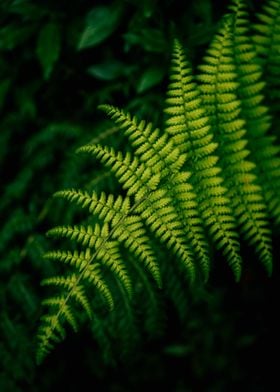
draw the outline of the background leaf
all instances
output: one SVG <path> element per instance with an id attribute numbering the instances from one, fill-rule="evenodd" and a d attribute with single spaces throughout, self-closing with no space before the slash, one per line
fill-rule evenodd
<path id="1" fill-rule="evenodd" d="M 0 28 L 0 49 L 5 50 L 12 50 L 18 46 L 24 43 L 32 34 L 34 30 L 34 26 L 30 25 L 18 25 L 14 23 L 12 23 L 8 25 Z"/>
<path id="2" fill-rule="evenodd" d="M 166 39 L 165 39 L 163 31 L 159 30 L 155 28 L 150 28 L 146 25 L 145 28 L 141 27 L 137 27 L 130 32 L 126 33 L 124 36 L 127 45 L 126 47 L 127 49 L 134 45 L 142 46 L 145 51 L 150 52 L 161 53 L 166 49 L 167 45 Z"/>
<path id="3" fill-rule="evenodd" d="M 95 46 L 102 42 L 112 34 L 115 30 L 119 22 L 121 14 L 121 10 L 120 6 L 98 6 L 91 10 L 88 14 L 86 18 L 86 25 L 84 30 L 81 35 L 78 45 L 78 49 L 80 50 Z"/>
<path id="4" fill-rule="evenodd" d="M 139 80 L 137 84 L 137 88 L 136 89 L 137 93 L 142 93 L 146 91 L 154 86 L 158 84 L 162 81 L 164 74 L 164 70 L 163 70 L 158 67 L 151 67 L 153 68 L 148 68 L 142 75 Z"/>
<path id="5" fill-rule="evenodd" d="M 43 26 L 39 34 L 37 44 L 37 55 L 39 60 L 42 67 L 44 78 L 48 79 L 53 69 L 55 63 L 59 57 L 61 44 L 61 40 L 59 27 L 55 22 L 50 22 Z"/>
<path id="6" fill-rule="evenodd" d="M 9 89 L 11 81 L 9 79 L 5 79 L 1 81 L 0 82 L 0 108 L 1 110 L 4 103 L 5 99 Z"/>
<path id="7" fill-rule="evenodd" d="M 113 61 L 106 62 L 99 64 L 94 65 L 88 68 L 88 73 L 93 76 L 97 78 L 97 79 L 110 81 L 115 79 L 123 75 L 126 66 L 122 63 L 121 62 L 112 60 Z"/>

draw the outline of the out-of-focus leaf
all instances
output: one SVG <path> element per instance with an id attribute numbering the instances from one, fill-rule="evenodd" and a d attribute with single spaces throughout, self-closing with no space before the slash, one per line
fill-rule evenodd
<path id="1" fill-rule="evenodd" d="M 135 1 L 135 7 L 136 5 L 139 9 L 141 14 L 141 17 L 148 18 L 150 18 L 152 15 L 156 7 L 156 4 L 157 0 L 142 0 L 140 1 Z"/>
<path id="2" fill-rule="evenodd" d="M 87 72 L 91 75 L 98 79 L 110 81 L 116 79 L 121 76 L 124 72 L 125 65 L 123 63 L 116 61 L 110 61 L 112 62 L 107 62 L 99 64 L 94 65 L 88 68 Z"/>
<path id="3" fill-rule="evenodd" d="M 247 347 L 250 346 L 255 343 L 256 339 L 256 336 L 252 335 L 243 335 L 245 336 L 240 336 L 238 340 L 237 345 L 241 348 Z"/>
<path id="4" fill-rule="evenodd" d="M 37 92 L 40 85 L 37 81 L 33 81 L 35 82 L 22 86 L 21 86 L 15 90 L 15 100 L 17 104 L 18 110 L 18 112 L 22 114 L 23 118 L 35 118 L 37 111 L 35 96 L 36 92 Z"/>
<path id="5" fill-rule="evenodd" d="M 189 35 L 189 45 L 193 47 L 206 44 L 209 43 L 211 37 L 215 32 L 216 30 L 215 25 L 210 25 L 209 28 L 206 24 L 202 29 L 201 26 L 194 26 L 190 34 Z"/>
<path id="6" fill-rule="evenodd" d="M 200 17 L 200 18 L 204 24 L 209 25 L 212 23 L 212 3 L 208 0 L 196 0 L 194 3 L 194 11 L 195 15 Z"/>
<path id="7" fill-rule="evenodd" d="M 144 0 L 143 3 L 143 13 L 146 18 L 150 18 L 153 14 L 156 8 L 156 0 Z"/>
<path id="8" fill-rule="evenodd" d="M 50 22 L 43 26 L 39 34 L 37 44 L 37 55 L 39 60 L 42 67 L 44 78 L 48 79 L 53 69 L 54 65 L 58 58 L 60 53 L 61 41 L 60 32 L 57 24 L 53 22 Z"/>
<path id="9" fill-rule="evenodd" d="M 141 93 L 160 83 L 162 81 L 164 74 L 164 70 L 160 68 L 153 67 L 148 69 L 142 74 L 142 75 L 137 84 L 137 93 Z"/>
<path id="10" fill-rule="evenodd" d="M 186 15 L 185 23 L 188 27 L 188 33 L 189 45 L 195 47 L 199 45 L 203 45 L 207 44 L 215 32 L 217 27 L 213 24 L 213 20 L 212 3 L 207 0 L 197 0 L 193 5 L 192 13 L 193 17 L 190 20 L 189 15 Z"/>
<path id="11" fill-rule="evenodd" d="M 11 50 L 15 48 L 17 46 L 23 43 L 30 37 L 34 30 L 34 26 L 32 25 L 25 26 L 19 25 L 15 23 L 12 23 L 0 29 L 0 49 L 5 50 Z"/>
<path id="12" fill-rule="evenodd" d="M 34 20 L 42 17 L 46 12 L 46 10 L 42 7 L 41 6 L 34 3 L 33 5 L 32 3 L 25 1 L 13 1 L 8 7 L 8 11 L 14 14 L 17 14 L 27 20 Z"/>
<path id="13" fill-rule="evenodd" d="M 16 101 L 18 105 L 20 113 L 25 117 L 34 118 L 36 115 L 37 111 L 36 110 L 36 106 L 33 97 L 24 89 L 18 89 L 16 92 Z"/>
<path id="14" fill-rule="evenodd" d="M 86 24 L 85 28 L 80 37 L 78 45 L 78 50 L 80 50 L 98 45 L 112 34 L 116 28 L 120 19 L 121 13 L 121 8 L 118 6 L 97 6 L 89 12 L 86 18 Z"/>
<path id="15" fill-rule="evenodd" d="M 9 89 L 10 83 L 11 81 L 9 79 L 5 79 L 5 80 L 0 81 L 0 109 L 1 109 L 4 103 L 7 93 Z"/>
<path id="16" fill-rule="evenodd" d="M 131 46 L 136 45 L 142 46 L 145 51 L 150 52 L 161 53 L 165 51 L 166 47 L 166 41 L 164 37 L 163 32 L 157 29 L 148 28 L 146 27 L 140 31 L 128 32 L 124 37 L 126 44 L 127 51 Z"/>
<path id="17" fill-rule="evenodd" d="M 192 347 L 181 344 L 175 344 L 165 347 L 164 352 L 166 354 L 174 357 L 178 357 L 178 358 L 187 356 L 187 355 L 191 350 L 191 348 Z"/>

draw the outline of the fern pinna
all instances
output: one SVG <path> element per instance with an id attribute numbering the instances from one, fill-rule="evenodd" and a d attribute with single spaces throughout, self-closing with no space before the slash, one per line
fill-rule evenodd
<path id="1" fill-rule="evenodd" d="M 268 98 L 278 98 L 279 100 L 280 94 L 279 89 L 280 85 L 279 81 L 280 75 L 280 55 L 279 51 L 280 39 L 280 0 L 269 0 L 264 3 L 262 10 L 257 14 L 258 20 L 254 25 L 256 33 L 253 38 L 260 61 L 264 70 L 264 76 L 269 88 L 269 94 Z"/>
<path id="2" fill-rule="evenodd" d="M 257 53 L 254 45 L 252 39 L 249 34 L 249 14 L 246 6 L 243 0 L 234 0 L 232 8 L 234 11 L 234 17 L 231 29 L 234 42 L 233 62 L 235 64 L 239 85 L 237 89 L 237 95 L 240 101 L 241 109 L 241 115 L 246 122 L 248 144 L 253 160 L 258 162 L 256 168 L 258 177 L 263 185 L 263 191 L 269 212 L 278 224 L 280 214 L 280 200 L 279 196 L 280 188 L 280 169 L 279 146 L 275 144 L 276 137 L 269 134 L 271 123 L 271 119 L 268 108 L 264 102 L 264 92 L 265 84 L 262 80 L 263 69 L 258 62 Z"/>
<path id="3" fill-rule="evenodd" d="M 263 102 L 261 72 L 254 47 L 248 35 L 248 15 L 242 1 L 233 1 L 231 14 L 224 19 L 219 31 L 214 38 L 200 68 L 200 74 L 195 77 L 181 45 L 177 40 L 174 44 L 170 81 L 166 101 L 164 130 L 157 129 L 150 123 L 138 119 L 127 112 L 110 105 L 100 107 L 115 123 L 118 128 L 129 139 L 131 150 L 126 152 L 116 151 L 113 147 L 91 144 L 81 147 L 78 152 L 92 155 L 114 174 L 123 189 L 122 195 L 91 192 L 73 189 L 56 192 L 57 196 L 88 210 L 90 218 L 88 225 L 60 226 L 49 231 L 51 236 L 68 238 L 76 243 L 76 250 L 60 250 L 48 252 L 44 257 L 69 264 L 69 275 L 44 279 L 43 284 L 56 286 L 59 293 L 43 302 L 49 307 L 49 312 L 43 316 L 38 336 L 39 341 L 38 360 L 42 359 L 65 334 L 65 322 L 77 330 L 79 321 L 76 305 L 90 318 L 97 337 L 109 347 L 99 310 L 105 306 L 114 319 L 119 319 L 119 331 L 131 328 L 138 334 L 133 302 L 140 291 L 147 297 L 146 311 L 149 328 L 157 330 L 156 323 L 159 289 L 167 293 L 176 298 L 173 277 L 180 271 L 192 287 L 208 279 L 212 261 L 210 255 L 214 247 L 222 252 L 233 272 L 236 280 L 240 280 L 242 265 L 239 237 L 244 237 L 255 250 L 269 275 L 272 269 L 271 234 L 268 220 L 273 217 L 278 224 L 280 218 L 278 190 L 279 178 L 279 150 L 269 133 L 270 117 Z M 158 256 L 158 243 L 173 257 L 163 259 Z M 123 302 L 122 311 L 115 304 Z"/>
<path id="4" fill-rule="evenodd" d="M 188 157 L 187 165 L 191 168 L 192 175 L 190 180 L 196 191 L 200 215 L 211 236 L 219 248 L 223 248 L 225 255 L 235 274 L 238 281 L 241 271 L 241 261 L 239 253 L 239 245 L 236 227 L 236 222 L 231 209 L 230 203 L 221 173 L 221 169 L 218 165 L 218 158 L 216 154 L 217 145 L 214 141 L 208 115 L 202 104 L 202 98 L 199 89 L 194 80 L 191 68 L 187 61 L 182 47 L 179 42 L 175 42 L 174 49 L 171 80 L 167 95 L 167 106 L 165 110 L 167 114 L 166 125 L 166 131 L 171 137 L 182 152 L 186 153 Z"/>
<path id="5" fill-rule="evenodd" d="M 232 23 L 231 14 L 224 22 L 220 32 L 213 41 L 204 62 L 207 63 L 199 68 L 202 72 L 199 76 L 204 103 L 209 114 L 212 125 L 215 130 L 222 169 L 234 211 L 244 237 L 254 244 L 259 256 L 270 273 L 272 264 L 270 231 L 268 227 L 268 218 L 267 209 L 263 195 L 263 189 L 257 176 L 257 162 L 253 162 L 253 156 L 250 152 L 247 137 L 246 121 L 242 118 L 241 102 L 238 98 L 238 75 L 234 60 L 234 42 L 230 27 Z"/>

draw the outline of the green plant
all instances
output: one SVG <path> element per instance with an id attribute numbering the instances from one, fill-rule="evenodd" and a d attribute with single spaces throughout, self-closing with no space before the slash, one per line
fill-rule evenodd
<path id="1" fill-rule="evenodd" d="M 279 25 L 280 19 L 280 6 L 279 1 L 272 0 L 265 2 L 261 13 L 257 13 L 258 21 L 255 25 L 256 34 L 252 37 L 256 46 L 256 50 L 259 55 L 260 61 L 264 70 L 264 76 L 267 82 L 267 86 L 270 92 L 269 97 L 274 98 L 279 98 L 279 79 L 280 73 L 279 69 L 280 63 L 279 45 L 280 41 L 280 29 Z"/>
<path id="2" fill-rule="evenodd" d="M 83 191 L 74 189 L 59 191 L 56 195 L 87 209 L 90 213 L 81 225 L 57 227 L 49 231 L 49 235 L 74 241 L 74 248 L 48 252 L 44 257 L 68 264 L 69 274 L 45 279 L 43 285 L 55 285 L 59 293 L 44 301 L 50 311 L 43 316 L 39 334 L 38 360 L 40 361 L 65 334 L 65 321 L 76 330 L 87 314 L 91 320 L 96 338 L 105 349 L 109 346 L 113 327 L 116 336 L 120 336 L 124 345 L 133 347 L 141 332 L 135 311 L 141 298 L 145 298 L 141 317 L 147 320 L 144 330 L 152 335 L 159 330 L 162 317 L 160 302 L 163 295 L 170 296 L 180 312 L 182 287 L 195 292 L 207 280 L 213 259 L 210 255 L 214 248 L 221 250 L 233 271 L 236 280 L 240 280 L 242 263 L 239 236 L 253 246 L 269 275 L 272 271 L 272 253 L 270 219 L 280 222 L 279 178 L 279 148 L 269 133 L 270 119 L 263 101 L 261 76 L 262 70 L 249 35 L 248 16 L 243 1 L 234 1 L 231 14 L 225 17 L 208 50 L 198 76 L 194 77 L 181 45 L 177 40 L 174 45 L 170 82 L 166 101 L 164 130 L 160 130 L 151 124 L 132 116 L 126 111 L 107 105 L 100 106 L 130 140 L 130 146 L 123 152 L 96 143 L 81 147 L 78 151 L 91 154 L 115 175 L 122 187 L 119 195 Z M 168 257 L 161 253 L 161 245 L 168 249 Z M 104 303 L 109 310 L 109 316 L 104 314 Z"/>

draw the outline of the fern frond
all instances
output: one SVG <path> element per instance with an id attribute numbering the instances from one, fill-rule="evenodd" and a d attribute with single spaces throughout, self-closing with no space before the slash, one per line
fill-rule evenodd
<path id="1" fill-rule="evenodd" d="M 197 197 L 188 181 L 190 177 L 190 173 L 184 172 L 179 175 L 179 171 L 185 162 L 186 156 L 180 152 L 179 148 L 174 147 L 172 140 L 168 140 L 167 133 L 160 134 L 159 129 L 153 130 L 152 124 L 147 124 L 143 121 L 139 122 L 135 117 L 131 118 L 130 114 L 108 105 L 104 105 L 100 108 L 105 111 L 121 128 L 128 137 L 132 145 L 136 149 L 134 153 L 147 168 L 152 168 L 154 173 L 161 172 L 161 186 L 165 189 L 171 200 L 183 227 L 189 244 L 192 248 L 197 256 L 202 268 L 201 269 L 205 280 L 207 280 L 210 268 L 209 261 L 209 252 L 208 245 L 203 228 L 203 224 L 198 212 Z"/>
<path id="2" fill-rule="evenodd" d="M 218 144 L 214 142 L 209 120 L 206 111 L 204 110 L 199 89 L 193 78 L 191 68 L 186 58 L 183 48 L 179 42 L 175 40 L 174 47 L 169 89 L 167 95 L 165 112 L 167 113 L 166 130 L 171 136 L 176 146 L 189 157 L 188 164 L 193 174 L 190 179 L 196 193 L 198 201 L 198 206 L 202 220 L 206 227 L 210 230 L 210 234 L 218 248 L 223 248 L 223 252 L 232 268 L 237 280 L 240 278 L 241 268 L 241 260 L 239 252 L 239 248 L 238 237 L 236 233 L 236 225 L 233 213 L 230 206 L 230 202 L 226 195 L 227 191 L 220 176 L 221 168 L 217 166 L 218 158 L 214 155 Z"/>
<path id="3" fill-rule="evenodd" d="M 118 241 L 105 241 L 102 250 L 102 254 L 97 253 L 97 258 L 101 257 L 102 263 L 105 266 L 117 277 L 119 281 L 123 286 L 126 292 L 127 297 L 131 300 L 133 290 L 132 289 L 132 285 L 131 278 L 127 271 L 122 257 L 120 253 Z"/>
<path id="4" fill-rule="evenodd" d="M 79 243 L 85 246 L 88 245 L 96 250 L 96 259 L 100 261 L 101 264 L 110 269 L 112 273 L 116 275 L 125 288 L 127 294 L 131 299 L 132 293 L 132 286 L 130 278 L 123 263 L 119 250 L 118 241 L 110 241 L 107 239 L 109 234 L 109 226 L 105 223 L 101 229 L 100 224 L 95 224 L 93 229 L 89 229 L 86 231 L 82 225 L 80 229 L 77 227 L 60 227 L 53 229 L 50 233 L 53 235 L 60 237 L 66 237 Z M 85 252 L 78 253 L 76 250 L 73 254 L 70 252 L 64 252 L 64 260 L 63 257 L 63 252 L 59 252 L 60 260 L 65 262 L 69 262 L 81 271 L 86 266 L 87 262 L 91 257 L 91 253 L 88 247 Z M 87 275 L 88 278 L 92 275 L 90 270 Z M 54 253 L 47 254 L 48 258 Z"/>
<path id="5" fill-rule="evenodd" d="M 116 198 L 111 194 L 107 195 L 103 191 L 99 197 L 95 192 L 89 193 L 85 191 L 72 189 L 68 189 L 57 192 L 53 195 L 56 197 L 61 197 L 83 208 L 87 208 L 91 213 L 98 216 L 102 221 L 107 222 L 118 222 L 123 216 L 128 214 L 130 210 L 130 206 L 131 202 L 129 197 L 124 198 L 120 195 Z"/>
<path id="6" fill-rule="evenodd" d="M 85 247 L 93 248 L 98 240 L 98 236 L 96 232 L 98 225 L 94 228 L 90 225 L 86 226 L 80 225 L 81 226 L 74 225 L 76 226 L 62 226 L 53 228 L 47 232 L 47 235 L 59 238 L 60 237 L 64 237 L 68 238 L 73 241 L 75 241 Z"/>
<path id="7" fill-rule="evenodd" d="M 97 291 L 105 300 L 110 310 L 114 308 L 114 302 L 112 294 L 100 272 L 100 263 L 96 263 L 94 259 L 101 259 L 101 262 L 113 272 L 113 275 L 117 275 L 122 284 L 128 292 L 128 298 L 131 294 L 131 285 L 130 280 L 124 268 L 118 252 L 118 243 L 110 241 L 109 240 L 113 232 L 108 232 L 108 225 L 105 224 L 101 229 L 97 224 L 93 233 L 98 237 L 94 243 L 95 251 L 93 252 L 88 248 L 84 251 L 79 252 L 59 251 L 48 252 L 45 257 L 67 263 L 74 267 L 77 271 L 73 273 L 71 281 L 67 281 L 63 278 L 58 277 L 50 278 L 50 280 L 43 281 L 43 284 L 53 284 L 56 286 L 64 288 L 59 305 L 52 309 L 50 317 L 43 317 L 41 327 L 38 336 L 39 345 L 38 350 L 38 359 L 40 362 L 52 347 L 52 342 L 59 340 L 58 332 L 61 332 L 61 338 L 64 336 L 62 324 L 65 319 L 74 326 L 74 320 L 70 318 L 71 314 L 67 317 L 68 309 L 71 309 L 71 303 L 73 299 L 81 298 L 81 287 L 87 283 L 94 287 Z M 80 303 L 84 306 L 84 302 Z"/>
<path id="8" fill-rule="evenodd" d="M 149 123 L 147 125 L 144 120 L 140 121 L 135 117 L 131 117 L 130 113 L 124 111 L 110 105 L 102 105 L 98 107 L 105 112 L 124 132 L 125 135 L 129 137 L 131 144 L 135 149 L 134 154 L 139 157 L 141 162 L 145 163 L 146 167 L 150 167 L 153 171 L 155 173 L 161 172 L 161 178 L 164 179 L 169 174 L 179 170 L 185 162 L 186 156 L 180 153 L 179 149 L 174 148 L 172 141 L 168 139 L 168 137 L 166 133 L 161 134 L 159 129 L 154 129 L 153 124 Z"/>
<path id="9" fill-rule="evenodd" d="M 65 277 L 54 277 L 43 280 L 42 285 L 49 285 L 60 286 L 63 290 L 66 289 L 70 290 L 76 282 L 75 274 Z M 78 304 L 80 304 L 82 308 L 86 311 L 86 313 L 91 320 L 92 316 L 92 310 L 88 299 L 85 293 L 84 287 L 78 284 L 73 292 L 73 296 Z M 59 306 L 61 299 L 60 297 L 53 297 L 55 298 L 50 298 L 43 300 L 42 304 L 46 306 Z M 74 317 L 69 309 L 69 306 L 65 306 L 66 309 L 68 307 L 67 314 L 71 314 L 70 323 L 75 331 L 77 330 L 77 324 Z"/>
<path id="10" fill-rule="evenodd" d="M 146 195 L 156 188 L 160 180 L 160 173 L 153 174 L 151 168 L 145 168 L 145 166 L 139 162 L 138 157 L 132 157 L 128 151 L 123 157 L 122 151 L 115 152 L 114 149 L 106 146 L 104 148 L 100 145 L 89 145 L 80 148 L 78 152 L 85 152 L 90 153 L 102 162 L 105 166 L 110 168 L 115 175 L 122 186 L 126 191 L 128 196 L 134 195 L 136 200 L 142 199 Z"/>
<path id="11" fill-rule="evenodd" d="M 71 189 L 57 192 L 56 196 L 62 197 L 83 207 L 88 208 L 90 212 L 97 216 L 106 223 L 108 221 L 114 230 L 112 233 L 112 237 L 120 242 L 136 256 L 136 258 L 143 262 L 152 275 L 160 288 L 161 280 L 159 268 L 157 261 L 142 221 L 137 215 L 130 215 L 130 206 L 131 202 L 129 197 L 122 198 L 120 195 L 115 199 L 112 194 L 106 195 L 103 191 L 99 198 L 94 191 L 91 195 L 87 192 Z M 67 229 L 69 232 L 68 238 L 75 239 L 84 246 L 94 246 L 94 242 L 93 231 L 91 226 L 86 227 L 82 226 L 79 227 L 75 226 L 74 228 L 68 227 Z M 54 228 L 47 233 L 51 234 L 65 235 L 66 227 L 60 228 Z"/>
<path id="12" fill-rule="evenodd" d="M 195 277 L 195 270 L 192 253 L 184 240 L 184 231 L 171 199 L 164 189 L 156 189 L 160 180 L 160 174 L 153 174 L 149 168 L 145 168 L 144 164 L 140 163 L 137 157 L 132 158 L 130 153 L 126 153 L 125 157 L 119 152 L 115 152 L 113 148 L 91 145 L 80 148 L 80 151 L 91 153 L 114 172 L 117 178 L 129 195 L 134 195 L 138 204 L 135 212 L 140 214 L 142 218 L 158 238 L 174 251 L 185 267 L 191 282 Z"/>
<path id="13" fill-rule="evenodd" d="M 234 61 L 238 75 L 239 85 L 236 92 L 241 104 L 241 115 L 246 121 L 246 127 L 248 143 L 248 147 L 251 153 L 252 160 L 256 163 L 256 171 L 259 181 L 262 186 L 269 213 L 275 219 L 276 223 L 280 223 L 280 159 L 279 157 L 280 147 L 275 145 L 275 137 L 268 135 L 271 124 L 271 119 L 268 113 L 268 109 L 264 104 L 264 84 L 261 79 L 262 75 L 262 69 L 257 60 L 257 55 L 252 40 L 247 34 L 249 28 L 248 13 L 244 1 L 239 0 L 235 0 L 232 7 L 234 18 L 234 22 L 232 28 L 232 33 L 234 52 Z"/>
<path id="14" fill-rule="evenodd" d="M 245 238 L 252 244 L 254 244 L 262 262 L 270 275 L 272 268 L 271 241 L 268 225 L 266 206 L 263 199 L 262 190 L 258 183 L 255 171 L 256 165 L 250 161 L 250 152 L 247 148 L 248 142 L 246 138 L 246 122 L 240 117 L 241 109 L 241 104 L 237 97 L 238 75 L 234 61 L 234 47 L 231 32 L 231 28 L 233 21 L 232 17 L 228 17 L 213 41 L 205 61 L 206 65 L 199 67 L 202 72 L 199 78 L 205 106 L 209 114 L 212 126 L 216 132 L 215 136 L 219 144 L 218 151 L 223 172 L 229 196 L 232 202 L 234 212 Z"/>
<path id="15" fill-rule="evenodd" d="M 239 232 L 255 249 L 260 259 L 270 275 L 272 270 L 271 233 L 268 224 L 268 212 L 280 223 L 279 177 L 280 173 L 279 148 L 269 134 L 271 118 L 263 101 L 264 84 L 262 80 L 262 68 L 257 59 L 254 46 L 249 37 L 248 13 L 243 0 L 233 0 L 231 10 L 205 56 L 200 75 L 195 79 L 181 44 L 175 41 L 169 87 L 167 96 L 165 129 L 161 130 L 123 110 L 107 105 L 99 107 L 116 123 L 117 127 L 129 140 L 132 151 L 123 153 L 111 147 L 93 143 L 82 147 L 77 151 L 88 153 L 98 159 L 118 181 L 124 190 L 123 196 L 72 189 L 63 190 L 54 194 L 90 211 L 87 224 L 60 226 L 49 231 L 48 235 L 73 241 L 75 250 L 57 250 L 46 253 L 45 257 L 66 264 L 70 272 L 65 276 L 56 276 L 44 280 L 43 284 L 57 288 L 57 293 L 43 302 L 49 309 L 48 315 L 43 316 L 38 338 L 39 342 L 38 358 L 42 359 L 65 334 L 65 324 L 77 330 L 78 326 L 77 307 L 90 317 L 99 343 L 105 345 L 109 352 L 116 349 L 124 353 L 136 345 L 140 338 L 139 320 L 144 326 L 145 333 L 152 334 L 156 332 L 163 317 L 160 308 L 161 298 L 167 297 L 183 322 L 186 316 L 186 290 L 199 288 L 194 283 L 201 282 L 200 273 L 206 281 L 210 272 L 209 236 L 218 250 L 220 248 L 238 281 L 240 277 L 242 264 L 240 255 Z M 267 54 L 274 45 L 266 38 L 272 34 L 278 40 L 278 27 L 274 25 L 279 1 L 269 1 L 261 20 L 259 47 L 262 43 Z M 160 299 L 158 287 L 163 287 L 166 291 Z M 111 312 L 103 313 L 104 303 Z M 168 251 L 169 257 L 165 257 L 164 251 Z M 141 306 L 133 306 L 140 300 Z"/>
<path id="16" fill-rule="evenodd" d="M 161 275 L 157 259 L 152 247 L 145 228 L 141 219 L 138 215 L 130 215 L 120 224 L 118 226 L 114 232 L 113 237 L 122 243 L 123 243 L 126 248 L 140 260 L 151 274 L 160 288 L 162 286 Z"/>
<path id="17" fill-rule="evenodd" d="M 92 258 L 90 251 L 86 252 L 80 251 L 82 252 L 74 251 L 75 252 L 67 251 L 51 251 L 45 254 L 45 258 L 59 261 L 63 263 L 68 264 L 78 270 L 80 277 L 79 282 L 90 283 L 100 294 L 104 300 L 108 308 L 108 309 L 112 310 L 114 306 L 114 301 L 111 293 L 109 288 L 103 278 L 101 272 L 99 263 L 90 264 L 91 256 Z M 54 277 L 52 283 L 53 281 L 53 285 L 59 277 Z M 47 284 L 48 280 L 44 280 L 42 284 Z"/>
<path id="18" fill-rule="evenodd" d="M 49 307 L 49 313 L 41 317 L 41 324 L 39 329 L 37 338 L 39 342 L 39 345 L 37 353 L 37 359 L 39 363 L 52 349 L 55 342 L 56 343 L 65 337 L 65 330 L 63 325 L 66 320 L 76 332 L 77 328 L 77 323 L 73 309 L 73 308 L 70 304 L 73 300 L 79 303 L 86 311 L 91 318 L 91 311 L 88 300 L 84 293 L 83 287 L 80 286 L 80 280 L 76 274 L 73 274 L 66 277 L 55 277 L 47 279 L 41 283 L 44 285 L 54 285 L 60 288 L 63 294 L 60 296 L 50 298 L 44 301 L 43 304 Z"/>
<path id="19" fill-rule="evenodd" d="M 261 13 L 257 14 L 258 22 L 254 25 L 256 33 L 253 37 L 257 52 L 260 57 L 262 66 L 264 70 L 264 75 L 268 84 L 269 94 L 272 98 L 279 98 L 280 94 L 279 90 L 280 84 L 279 80 L 280 76 L 280 50 L 279 52 L 280 44 L 280 0 L 267 0 L 264 5 Z"/>
<path id="20" fill-rule="evenodd" d="M 162 301 L 160 296 L 160 292 L 154 290 L 149 281 L 148 277 L 143 269 L 140 264 L 134 263 L 132 264 L 139 279 L 137 287 L 135 288 L 139 290 L 138 302 L 143 311 L 142 310 L 143 317 L 143 321 L 145 329 L 149 336 L 154 337 L 158 337 L 162 335 L 164 331 L 164 317 L 163 306 Z"/>

